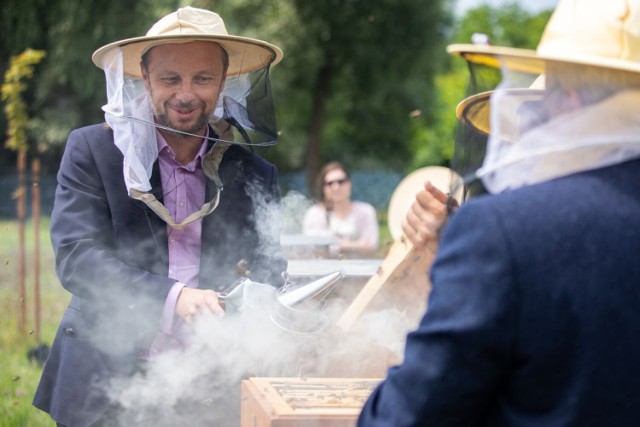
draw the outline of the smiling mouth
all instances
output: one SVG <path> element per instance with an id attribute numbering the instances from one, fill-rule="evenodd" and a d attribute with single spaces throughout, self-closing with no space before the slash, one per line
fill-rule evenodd
<path id="1" fill-rule="evenodd" d="M 196 113 L 197 109 L 178 109 L 174 108 L 174 110 L 178 118 L 184 120 L 189 119 Z"/>
<path id="2" fill-rule="evenodd" d="M 179 115 L 183 116 L 187 116 L 192 114 L 199 109 L 199 105 L 192 103 L 168 103 L 167 108 L 171 109 Z"/>

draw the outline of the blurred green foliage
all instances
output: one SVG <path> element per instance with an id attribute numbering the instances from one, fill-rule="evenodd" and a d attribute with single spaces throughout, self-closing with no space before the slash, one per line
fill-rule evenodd
<path id="1" fill-rule="evenodd" d="M 4 104 L 4 110 L 8 125 L 7 136 L 5 147 L 14 151 L 28 151 L 28 140 L 26 135 L 29 118 L 26 104 L 22 96 L 27 87 L 26 80 L 30 79 L 33 75 L 33 69 L 34 65 L 40 62 L 45 55 L 44 51 L 27 48 L 27 49 L 18 55 L 10 57 L 10 65 L 5 74 L 4 81 L 1 86 L 1 94 L 0 98 Z"/>
<path id="2" fill-rule="evenodd" d="M 496 8 L 483 6 L 470 10 L 458 20 L 453 15 L 453 3 L 442 0 L 332 0 L 321 2 L 297 0 L 155 0 L 92 2 L 77 0 L 6 0 L 0 7 L 0 72 L 4 73 L 10 57 L 30 48 L 47 51 L 47 57 L 38 65 L 27 94 L 30 121 L 28 138 L 48 150 L 43 161 L 45 173 L 54 171 L 70 129 L 104 120 L 101 107 L 106 101 L 103 72 L 91 63 L 91 55 L 96 48 L 113 41 L 144 34 L 150 25 L 160 17 L 180 6 L 192 5 L 217 11 L 224 18 L 229 33 L 264 39 L 280 46 L 285 53 L 285 59 L 271 70 L 281 142 L 263 154 L 283 171 L 306 170 L 311 176 L 324 161 L 340 158 L 352 169 L 410 171 L 421 166 L 436 164 L 447 165 L 451 157 L 456 104 L 464 95 L 466 71 L 460 60 L 446 56 L 445 46 L 451 42 L 468 42 L 474 32 L 487 33 L 494 44 L 535 48 L 549 13 L 533 14 L 514 4 Z M 6 135 L 6 121 L 0 117 L 0 131 Z"/>

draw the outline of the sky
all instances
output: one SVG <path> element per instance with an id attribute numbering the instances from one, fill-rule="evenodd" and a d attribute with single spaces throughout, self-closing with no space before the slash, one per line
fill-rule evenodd
<path id="1" fill-rule="evenodd" d="M 456 0 L 456 4 L 455 11 L 457 15 L 463 14 L 467 9 L 477 7 L 484 4 L 488 4 L 492 6 L 499 6 L 510 3 L 518 3 L 524 8 L 533 12 L 554 8 L 557 4 L 559 0 L 481 0 Z"/>

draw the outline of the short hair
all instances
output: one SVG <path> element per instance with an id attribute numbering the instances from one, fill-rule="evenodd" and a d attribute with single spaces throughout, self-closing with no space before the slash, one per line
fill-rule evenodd
<path id="1" fill-rule="evenodd" d="M 223 53 L 223 68 L 225 72 L 228 68 L 229 62 L 229 57 L 228 53 L 220 44 L 213 42 L 211 43 L 213 43 L 220 47 L 220 48 Z M 149 61 L 149 57 L 148 55 L 151 50 L 156 46 L 149 48 L 142 56 L 141 59 L 142 66 L 143 66 L 145 70 L 148 70 Z"/>

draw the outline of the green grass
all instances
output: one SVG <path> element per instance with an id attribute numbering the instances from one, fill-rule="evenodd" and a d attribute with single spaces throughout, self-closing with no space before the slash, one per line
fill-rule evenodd
<path id="1" fill-rule="evenodd" d="M 34 287 L 35 234 L 31 222 L 25 224 L 25 256 L 26 262 L 25 293 L 26 321 L 24 333 L 19 332 L 18 319 L 21 305 L 18 290 L 18 271 L 19 259 L 18 252 L 19 230 L 18 223 L 14 221 L 0 221 L 0 394 L 0 427 L 34 427 L 55 425 L 48 415 L 32 406 L 31 402 L 40 377 L 42 368 L 37 362 L 28 361 L 27 352 L 38 345 L 36 337 Z M 70 297 L 68 293 L 61 287 L 55 275 L 53 258 L 48 231 L 49 223 L 48 218 L 42 218 L 40 226 L 40 267 L 41 311 L 40 342 L 50 345 L 61 316 Z"/>

